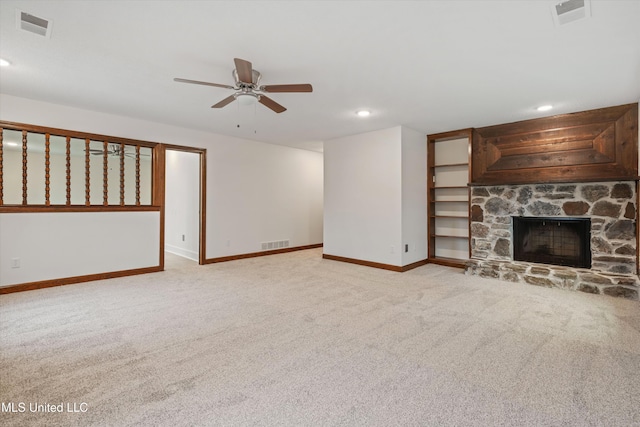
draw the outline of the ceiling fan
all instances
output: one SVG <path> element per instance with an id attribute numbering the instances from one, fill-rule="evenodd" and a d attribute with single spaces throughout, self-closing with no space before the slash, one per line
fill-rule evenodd
<path id="1" fill-rule="evenodd" d="M 108 144 L 108 147 L 106 151 L 107 156 L 119 157 L 123 151 L 125 157 L 134 158 L 136 157 L 136 151 L 127 151 L 126 147 L 122 150 L 120 144 Z M 95 155 L 104 156 L 105 152 L 104 149 L 89 149 L 90 155 Z M 141 153 L 140 152 L 140 156 L 149 156 L 149 154 Z"/>
<path id="2" fill-rule="evenodd" d="M 306 84 L 260 85 L 261 73 L 253 68 L 251 62 L 236 57 L 234 60 L 236 68 L 232 72 L 235 82 L 235 86 L 191 80 L 179 78 L 174 78 L 174 81 L 178 82 L 211 86 L 235 90 L 236 92 L 212 106 L 211 108 L 221 108 L 236 100 L 240 102 L 248 101 L 252 103 L 256 101 L 278 113 L 286 111 L 286 108 L 265 95 L 263 93 L 306 92 L 312 92 L 312 84 Z"/>

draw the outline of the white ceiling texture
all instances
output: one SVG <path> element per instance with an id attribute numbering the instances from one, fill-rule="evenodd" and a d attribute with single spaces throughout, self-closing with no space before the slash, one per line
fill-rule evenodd
<path id="1" fill-rule="evenodd" d="M 640 1 L 590 0 L 591 18 L 556 26 L 551 13 L 556 1 L 537 0 L 469 1 L 21 1 L 0 1 L 0 56 L 13 64 L 0 69 L 0 92 L 11 95 L 266 142 L 321 151 L 324 140 L 402 125 L 427 134 L 503 123 L 636 102 L 640 99 Z M 232 73 L 235 57 L 250 61 L 262 74 L 262 84 L 312 83 L 314 93 L 274 93 L 269 96 L 289 109 L 279 115 L 261 105 L 245 106 L 235 102 L 220 110 L 209 107 L 233 93 L 230 89 L 173 82 L 174 77 L 233 85 Z M 50 39 L 16 28 L 16 9 L 52 21 Z M 535 110 L 540 104 L 552 104 L 554 109 L 543 114 Z M 354 114 L 361 107 L 373 113 L 363 120 Z"/>

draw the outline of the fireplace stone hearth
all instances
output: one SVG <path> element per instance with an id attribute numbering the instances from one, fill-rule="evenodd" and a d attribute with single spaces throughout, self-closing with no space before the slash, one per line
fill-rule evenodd
<path id="1" fill-rule="evenodd" d="M 637 276 L 636 255 L 636 195 L 634 181 L 593 183 L 483 186 L 471 186 L 471 258 L 465 267 L 466 274 L 497 278 L 509 281 L 623 297 L 637 300 L 640 283 Z M 519 261 L 514 261 L 512 216 L 523 217 L 576 217 L 589 218 L 591 223 L 591 268 L 579 268 Z"/>

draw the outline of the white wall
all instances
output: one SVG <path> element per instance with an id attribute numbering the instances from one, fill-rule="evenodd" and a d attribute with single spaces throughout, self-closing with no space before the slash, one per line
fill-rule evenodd
<path id="1" fill-rule="evenodd" d="M 427 245 L 428 241 L 427 228 L 427 150 L 426 135 L 402 126 L 402 167 L 402 238 L 403 246 L 408 245 L 409 252 L 402 251 L 402 265 L 406 265 L 423 260 L 427 258 Z"/>
<path id="2" fill-rule="evenodd" d="M 207 148 L 207 258 L 212 258 L 261 251 L 260 242 L 289 239 L 292 247 L 322 243 L 323 229 L 322 221 L 323 195 L 323 157 L 321 153 L 251 141 L 136 119 L 101 113 L 0 94 L 0 120 L 8 121 L 180 145 Z M 97 244 L 88 238 L 82 245 L 89 246 Z M 5 224 L 14 220 L 4 219 Z"/>
<path id="3" fill-rule="evenodd" d="M 324 145 L 325 166 L 324 243 L 324 254 L 398 266 L 406 265 L 426 258 L 426 136 L 401 126 L 388 129 L 326 141 Z M 404 244 L 409 244 L 410 252 L 404 253 Z"/>
<path id="4" fill-rule="evenodd" d="M 207 166 L 207 218 L 207 252 L 209 257 L 256 252 L 261 250 L 260 242 L 290 240 L 290 247 L 322 243 L 323 158 L 320 153 L 260 143 L 240 143 L 232 141 L 214 154 L 209 153 L 209 159 L 216 158 Z"/>
<path id="5" fill-rule="evenodd" d="M 172 150 L 166 150 L 166 181 L 165 204 L 165 250 L 172 253 L 194 260 L 198 261 L 199 250 L 200 172 L 200 155 L 196 153 Z"/>
<path id="6" fill-rule="evenodd" d="M 70 212 L 66 213 L 0 213 L 0 286 L 124 270 L 157 266 L 159 259 L 159 212 L 112 212 L 108 213 L 94 212 L 85 213 Z M 14 258 L 19 259 L 20 267 L 13 269 L 11 265 Z"/>

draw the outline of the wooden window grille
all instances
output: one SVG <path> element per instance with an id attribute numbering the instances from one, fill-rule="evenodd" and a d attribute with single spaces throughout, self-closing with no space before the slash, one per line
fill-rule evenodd
<path id="1" fill-rule="evenodd" d="M 13 209 L 64 208 L 68 210 L 103 209 L 133 209 L 158 208 L 158 203 L 154 203 L 153 183 L 160 144 L 150 142 L 0 121 L 0 208 L 4 211 Z"/>

